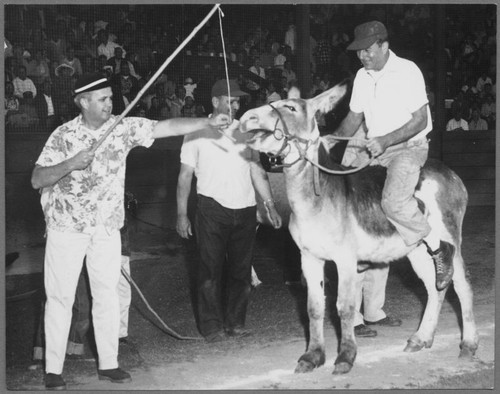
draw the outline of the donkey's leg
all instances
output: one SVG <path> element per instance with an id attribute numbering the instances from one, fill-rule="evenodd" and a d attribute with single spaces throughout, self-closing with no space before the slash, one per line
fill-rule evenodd
<path id="1" fill-rule="evenodd" d="M 453 282 L 455 291 L 459 298 L 461 306 L 463 326 L 463 331 L 462 340 L 460 346 L 460 357 L 468 358 L 472 358 L 477 350 L 479 341 L 473 310 L 473 294 L 464 263 L 460 248 L 457 248 L 454 259 L 454 271 Z"/>
<path id="2" fill-rule="evenodd" d="M 325 310 L 324 277 L 324 261 L 316 258 L 305 251 L 301 253 L 302 263 L 302 271 L 307 284 L 308 295 L 307 304 L 309 323 L 310 338 L 307 350 L 299 359 L 295 372 L 298 373 L 310 372 L 316 367 L 323 365 L 325 361 L 325 351 L 323 327 Z"/>
<path id="3" fill-rule="evenodd" d="M 427 290 L 428 298 L 424 313 L 418 331 L 409 338 L 407 345 L 404 350 L 406 352 L 415 352 L 420 350 L 424 347 L 429 348 L 432 346 L 440 312 L 447 288 L 441 291 L 437 291 L 435 287 L 435 271 L 432 259 L 426 250 L 423 244 L 412 251 L 408 256 L 415 272 L 423 282 Z"/>
<path id="4" fill-rule="evenodd" d="M 357 264 L 355 259 L 337 262 L 338 274 L 338 285 L 337 308 L 341 324 L 341 340 L 339 349 L 339 353 L 335 362 L 335 368 L 332 374 L 341 374 L 348 373 L 351 369 L 355 360 L 357 352 L 357 346 L 354 334 L 354 322 L 356 302 L 356 295 L 360 287 L 363 276 L 357 273 Z"/>

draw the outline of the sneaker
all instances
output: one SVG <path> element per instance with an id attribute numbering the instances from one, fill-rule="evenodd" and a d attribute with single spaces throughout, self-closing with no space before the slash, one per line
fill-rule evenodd
<path id="1" fill-rule="evenodd" d="M 124 383 L 129 382 L 132 380 L 130 374 L 126 372 L 119 368 L 115 368 L 115 369 L 98 370 L 98 376 L 99 380 L 106 380 L 110 381 L 114 383 Z"/>
<path id="2" fill-rule="evenodd" d="M 444 241 L 440 241 L 440 247 L 434 252 L 428 249 L 428 253 L 430 254 L 434 261 L 436 272 L 436 287 L 438 291 L 444 290 L 450 283 L 454 273 L 453 266 L 453 259 L 455 248 L 452 244 Z"/>
<path id="3" fill-rule="evenodd" d="M 377 321 L 373 322 L 368 321 L 364 320 L 365 324 L 370 325 L 376 325 L 394 327 L 401 326 L 402 322 L 402 320 L 400 319 L 394 318 L 390 316 L 386 316 L 386 317 Z"/>
<path id="4" fill-rule="evenodd" d="M 363 324 L 360 324 L 354 327 L 354 333 L 356 337 L 373 337 L 377 336 L 377 331 L 370 328 Z"/>
<path id="5" fill-rule="evenodd" d="M 232 327 L 234 328 L 229 328 L 225 330 L 226 334 L 230 337 L 235 338 L 240 338 L 251 335 L 251 332 L 241 327 Z"/>
<path id="6" fill-rule="evenodd" d="M 47 390 L 65 390 L 66 388 L 66 384 L 62 377 L 62 375 L 60 374 L 47 373 L 45 376 L 45 386 Z"/>

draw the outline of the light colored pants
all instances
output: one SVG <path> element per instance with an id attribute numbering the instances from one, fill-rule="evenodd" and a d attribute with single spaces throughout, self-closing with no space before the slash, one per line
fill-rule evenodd
<path id="1" fill-rule="evenodd" d="M 373 161 L 371 165 L 380 165 L 387 168 L 387 174 L 382 195 L 381 206 L 388 220 L 393 224 L 407 246 L 416 244 L 428 235 L 431 229 L 425 217 L 418 207 L 417 201 L 414 197 L 415 190 L 419 180 L 420 172 L 428 157 L 428 142 L 425 138 L 418 141 L 410 141 L 389 147 L 384 153 Z M 363 144 L 353 140 L 347 145 L 342 164 L 357 167 L 365 163 L 370 159 Z M 364 138 L 364 131 L 361 127 L 356 133 L 354 137 Z"/>
<path id="2" fill-rule="evenodd" d="M 118 285 L 119 302 L 120 312 L 120 319 L 119 338 L 123 338 L 128 336 L 128 331 L 129 309 L 131 302 L 131 296 L 132 296 L 130 284 L 126 278 L 122 273 L 121 273 Z M 130 277 L 130 257 L 121 255 L 121 267 Z"/>
<path id="3" fill-rule="evenodd" d="M 386 315 L 382 308 L 383 308 L 385 301 L 385 293 L 389 270 L 389 265 L 383 264 L 385 265 L 378 265 L 363 272 L 358 274 L 364 277 L 361 282 L 360 290 L 356 295 L 354 326 L 364 324 L 363 319 L 372 322 L 377 321 L 386 317 Z M 360 312 L 362 303 L 363 305 L 363 314 Z"/>
<path id="4" fill-rule="evenodd" d="M 92 308 L 93 323 L 97 349 L 99 369 L 112 369 L 118 367 L 118 344 L 120 317 L 119 300 L 117 288 L 120 276 L 121 256 L 120 234 L 118 230 L 107 233 L 103 226 L 98 226 L 92 234 L 61 232 L 48 229 L 45 259 L 44 280 L 47 299 L 45 309 L 46 363 L 46 373 L 61 374 L 63 369 L 68 336 L 71 322 L 72 311 L 78 279 L 82 268 L 83 260 L 86 254 L 87 267 L 93 301 Z"/>

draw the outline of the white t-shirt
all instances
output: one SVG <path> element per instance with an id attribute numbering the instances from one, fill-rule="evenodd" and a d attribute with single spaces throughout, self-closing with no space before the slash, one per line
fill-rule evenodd
<path id="1" fill-rule="evenodd" d="M 350 105 L 350 109 L 356 113 L 364 113 L 366 124 L 368 129 L 367 136 L 369 138 L 385 135 L 399 128 L 408 122 L 412 117 L 412 113 L 428 103 L 423 75 L 418 67 L 411 61 L 399 57 L 391 51 L 388 60 L 382 70 L 376 72 L 362 68 L 358 71 L 354 82 Z M 410 140 L 417 140 L 425 137 L 432 129 L 432 121 L 429 106 L 427 106 L 427 126 Z"/>
<path id="2" fill-rule="evenodd" d="M 211 197 L 224 207 L 231 209 L 240 209 L 256 205 L 255 193 L 250 176 L 250 162 L 254 152 L 244 143 L 248 136 L 240 133 L 237 127 L 230 131 L 225 132 L 237 141 L 233 142 L 216 131 L 203 130 L 185 136 L 180 155 L 180 162 L 194 168 L 197 181 L 197 193 L 207 197 Z"/>

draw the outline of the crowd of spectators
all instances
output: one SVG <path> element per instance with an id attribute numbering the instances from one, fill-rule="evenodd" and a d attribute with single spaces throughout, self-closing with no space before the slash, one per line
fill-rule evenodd
<path id="1" fill-rule="evenodd" d="M 110 79 L 113 87 L 114 114 L 122 113 L 187 34 L 186 22 L 154 23 L 155 8 L 150 6 L 95 6 L 109 12 L 84 12 L 77 7 L 39 6 L 25 7 L 23 31 L 15 19 L 5 21 L 5 102 L 7 131 L 22 130 L 49 131 L 77 114 L 72 97 L 73 84 L 82 73 L 98 71 Z M 312 84 L 307 96 L 317 95 L 344 78 L 352 78 L 360 66 L 355 54 L 346 50 L 355 24 L 374 19 L 382 20 L 389 30 L 391 47 L 399 55 L 415 61 L 422 69 L 428 88 L 429 100 L 434 111 L 435 61 L 436 55 L 432 14 L 433 5 L 324 5 L 311 6 L 310 67 Z M 446 5 L 445 53 L 447 78 L 445 91 L 449 120 L 458 116 L 472 129 L 481 128 L 494 129 L 496 116 L 496 11 L 493 5 Z M 230 10 L 231 17 L 225 28 L 225 45 L 231 72 L 242 88 L 250 94 L 241 110 L 271 102 L 286 96 L 288 89 L 299 82 L 297 76 L 301 61 L 297 57 L 297 32 L 293 6 L 274 7 L 272 12 L 262 12 L 267 6 L 262 4 L 259 18 L 236 18 L 236 4 Z M 218 23 L 208 23 L 182 53 L 183 61 L 167 69 L 143 95 L 130 114 L 155 119 L 183 116 L 204 116 L 209 105 L 202 93 L 214 80 L 225 77 L 222 69 L 210 74 L 206 65 L 188 75 L 186 64 L 202 56 L 219 58 L 224 56 Z M 15 14 L 8 8 L 7 16 Z M 261 78 L 249 77 L 249 72 Z"/>

